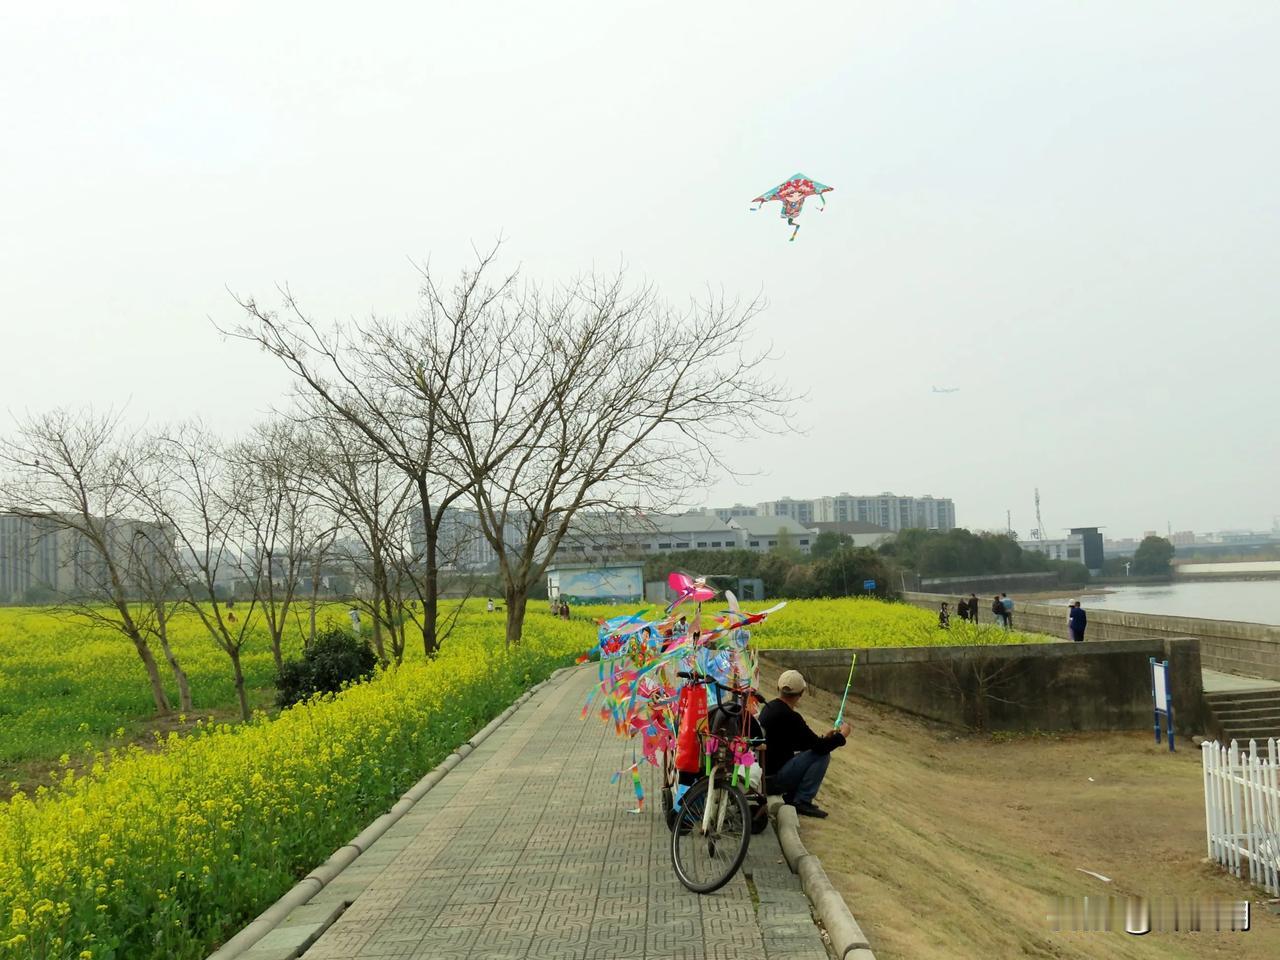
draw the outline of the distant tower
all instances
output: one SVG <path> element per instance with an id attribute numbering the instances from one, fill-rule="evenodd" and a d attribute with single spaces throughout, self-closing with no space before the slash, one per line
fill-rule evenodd
<path id="1" fill-rule="evenodd" d="M 1037 529 L 1036 534 L 1038 540 L 1043 541 L 1045 538 L 1045 534 L 1041 515 L 1040 496 L 1038 486 L 1035 489 L 1035 504 Z"/>
<path id="2" fill-rule="evenodd" d="M 1007 532 L 1012 533 L 1013 531 L 1011 523 L 1011 510 L 1006 509 L 1006 528 Z"/>

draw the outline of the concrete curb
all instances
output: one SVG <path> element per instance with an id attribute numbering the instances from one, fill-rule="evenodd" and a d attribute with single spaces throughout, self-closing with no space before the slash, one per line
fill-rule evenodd
<path id="1" fill-rule="evenodd" d="M 783 854 L 792 872 L 799 876 L 802 887 L 814 910 L 827 932 L 832 950 L 837 960 L 876 960 L 868 941 L 846 904 L 827 876 L 818 858 L 806 850 L 799 836 L 798 817 L 794 807 L 782 803 L 781 797 L 770 797 L 768 803 Z"/>
<path id="2" fill-rule="evenodd" d="M 536 693 L 569 669 L 561 667 L 541 682 L 528 689 L 509 706 L 453 752 L 405 793 L 387 812 L 376 819 L 350 842 L 337 850 L 325 861 L 218 949 L 208 956 L 206 960 L 232 960 L 243 955 L 270 933 L 292 912 L 310 901 L 400 819 L 469 753 L 487 738 Z M 324 924 L 300 941 L 294 956 L 299 956 L 341 913 L 335 909 Z"/>

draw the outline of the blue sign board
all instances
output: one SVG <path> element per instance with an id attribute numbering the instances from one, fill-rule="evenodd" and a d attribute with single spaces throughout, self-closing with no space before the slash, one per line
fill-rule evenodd
<path id="1" fill-rule="evenodd" d="M 864 580 L 863 585 L 863 589 L 867 591 L 875 591 L 877 584 L 876 580 L 870 579 L 868 580 Z"/>

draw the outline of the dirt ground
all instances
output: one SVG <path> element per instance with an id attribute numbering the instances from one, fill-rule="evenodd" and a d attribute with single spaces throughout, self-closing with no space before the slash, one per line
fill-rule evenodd
<path id="1" fill-rule="evenodd" d="M 1280 957 L 1280 917 L 1266 909 L 1264 891 L 1237 880 L 1207 862 L 1200 752 L 1189 743 L 1172 756 L 1147 733 L 999 737 L 970 735 L 851 697 L 846 713 L 855 730 L 849 744 L 836 752 L 817 802 L 832 814 L 827 820 L 801 819 L 801 837 L 842 893 L 881 960 L 958 960 L 962 958 L 1236 958 L 1246 960 Z M 1086 896 L 1252 899 L 1253 930 L 1242 933 L 1054 933 L 1046 918 L 1050 896 Z M 831 726 L 840 698 L 811 688 L 799 706 L 813 729 Z M 766 662 L 761 673 L 769 696 L 779 668 Z M 1112 879 L 1108 884 L 1078 871 L 1091 870 Z"/>

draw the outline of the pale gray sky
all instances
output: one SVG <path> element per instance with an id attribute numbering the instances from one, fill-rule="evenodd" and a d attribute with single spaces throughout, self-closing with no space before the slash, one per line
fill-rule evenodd
<path id="1" fill-rule="evenodd" d="M 283 392 L 281 372 L 242 345 L 221 343 L 209 323 L 236 316 L 226 288 L 264 296 L 286 282 L 317 317 L 410 313 L 417 287 L 409 256 L 449 270 L 501 234 L 529 277 L 546 280 L 622 262 L 677 300 L 711 286 L 770 300 L 758 334 L 782 353 L 778 372 L 810 393 L 798 415 L 807 435 L 764 439 L 734 453 L 760 465 L 746 488 L 729 481 L 708 493 L 712 503 L 855 491 L 952 496 L 962 525 L 1029 527 L 1034 486 L 1041 487 L 1047 528 L 1103 523 L 1114 536 L 1161 528 L 1267 527 L 1280 508 L 1277 431 L 1280 276 L 1280 4 L 1142 2 L 794 3 L 438 2 L 127 4 L 127 16 L 90 3 L 7 4 L 0 18 L 0 303 L 4 312 L 0 409 L 122 403 L 153 420 L 198 413 L 229 432 L 247 424 Z M 774 210 L 748 213 L 751 198 L 797 170 L 835 186 L 825 214 L 810 204 L 795 244 Z"/>

